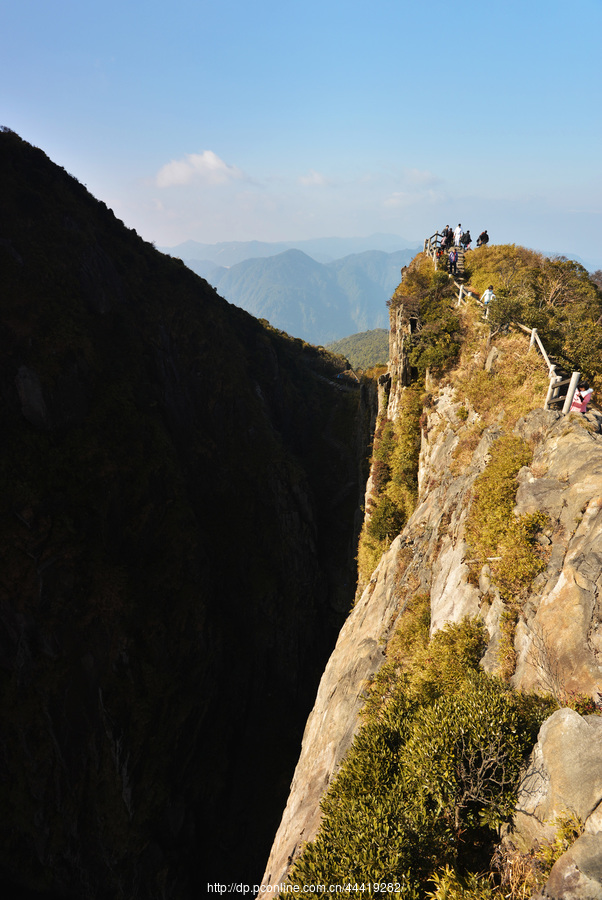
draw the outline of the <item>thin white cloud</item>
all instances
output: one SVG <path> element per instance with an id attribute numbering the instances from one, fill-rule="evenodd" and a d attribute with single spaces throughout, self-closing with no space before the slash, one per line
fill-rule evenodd
<path id="1" fill-rule="evenodd" d="M 222 185 L 232 181 L 244 178 L 243 172 L 235 166 L 227 164 L 212 151 L 206 150 L 199 154 L 188 154 L 182 159 L 170 161 L 159 170 L 156 177 L 156 185 L 160 188 L 188 185 L 194 183 L 203 183 L 211 185 Z"/>
<path id="2" fill-rule="evenodd" d="M 423 187 L 432 187 L 441 183 L 441 179 L 429 171 L 414 168 L 412 169 L 406 169 L 404 173 L 406 181 L 411 184 Z"/>
<path id="3" fill-rule="evenodd" d="M 412 191 L 398 191 L 391 193 L 383 202 L 383 206 L 391 208 L 406 208 L 410 206 L 414 206 L 419 203 L 429 204 L 430 205 L 444 202 L 446 198 L 443 193 L 432 190 L 416 190 Z"/>
<path id="4" fill-rule="evenodd" d="M 307 176 L 299 176 L 299 183 L 304 186 L 324 186 L 329 183 L 328 178 L 312 169 Z"/>
<path id="5" fill-rule="evenodd" d="M 384 200 L 384 206 L 391 207 L 404 207 L 410 205 L 414 200 L 414 195 L 404 192 L 399 191 L 397 192 L 393 192 L 388 198 Z"/>

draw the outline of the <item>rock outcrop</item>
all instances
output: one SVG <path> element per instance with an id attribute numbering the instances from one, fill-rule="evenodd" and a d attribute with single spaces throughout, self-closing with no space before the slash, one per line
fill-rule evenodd
<path id="1" fill-rule="evenodd" d="M 517 496 L 517 514 L 539 510 L 548 515 L 551 524 L 547 531 L 549 561 L 546 571 L 538 579 L 526 613 L 517 630 L 517 648 L 519 656 L 515 684 L 522 688 L 540 687 L 549 691 L 562 700 L 572 692 L 594 696 L 601 690 L 602 640 L 602 608 L 599 597 L 602 583 L 602 469 L 601 434 L 602 418 L 598 412 L 594 411 L 585 416 L 575 413 L 560 418 L 542 434 L 531 430 L 538 419 L 533 417 L 523 427 L 524 435 L 536 441 L 532 464 L 518 474 L 520 484 Z"/>
<path id="2" fill-rule="evenodd" d="M 544 888 L 534 896 L 533 900 L 602 900 L 602 832 L 594 835 L 585 834 L 578 838 L 575 842 L 560 858 L 554 865 Z"/>
<path id="3" fill-rule="evenodd" d="M 541 727 L 537 743 L 533 751 L 529 767 L 523 779 L 510 839 L 521 850 L 554 839 L 557 819 L 568 814 L 574 815 L 584 824 L 586 833 L 597 834 L 602 831 L 602 717 L 592 715 L 583 717 L 570 708 L 563 708 L 554 713 Z"/>
<path id="4" fill-rule="evenodd" d="M 405 598 L 418 591 L 430 591 L 432 631 L 468 616 L 481 615 L 491 636 L 483 664 L 488 670 L 496 670 L 503 603 L 485 565 L 476 585 L 469 577 L 464 529 L 474 483 L 486 464 L 490 447 L 502 432 L 496 424 L 485 429 L 467 464 L 459 470 L 452 465 L 455 449 L 476 419 L 473 411 L 459 415 L 462 398 L 455 397 L 450 387 L 436 393 L 425 413 L 420 461 L 418 506 L 405 527 L 386 552 L 345 625 L 321 681 L 316 704 L 309 719 L 287 806 L 274 842 L 264 878 L 266 885 L 281 882 L 304 841 L 313 839 L 320 823 L 319 799 L 332 779 L 359 725 L 358 716 L 366 684 L 382 664 L 386 644 L 403 612 Z M 602 628 L 602 610 L 598 599 L 601 566 L 602 486 L 602 415 L 596 411 L 563 417 L 555 412 L 535 410 L 518 422 L 515 432 L 534 447 L 533 462 L 521 470 L 515 514 L 541 509 L 550 519 L 541 538 L 547 552 L 546 571 L 537 579 L 520 615 L 516 635 L 517 669 L 512 681 L 516 688 L 556 689 L 558 696 L 577 692 L 595 695 L 601 684 L 600 632 Z M 397 396 L 404 379 L 393 374 L 394 386 L 388 412 L 398 409 Z M 399 368 L 405 366 L 398 337 L 393 337 Z M 598 736 L 598 725 L 586 719 L 583 729 Z M 560 719 L 584 721 L 575 713 L 563 712 Z"/>
<path id="5" fill-rule="evenodd" d="M 542 726 L 521 786 L 514 820 L 504 839 L 523 852 L 553 841 L 560 822 L 568 816 L 583 824 L 584 832 L 554 865 L 546 883 L 536 900 L 595 900 L 602 897 L 602 717 L 592 715 L 583 717 L 568 707 L 554 713 Z"/>

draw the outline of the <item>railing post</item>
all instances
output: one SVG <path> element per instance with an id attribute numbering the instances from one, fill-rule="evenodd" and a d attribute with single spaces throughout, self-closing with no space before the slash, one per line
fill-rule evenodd
<path id="1" fill-rule="evenodd" d="M 537 338 L 537 330 L 536 328 L 532 328 L 530 341 L 529 350 L 534 346 Z"/>
<path id="2" fill-rule="evenodd" d="M 543 408 L 546 410 L 549 409 L 549 404 L 552 399 L 552 396 L 557 382 L 561 380 L 561 376 L 556 376 L 555 367 L 556 366 L 552 366 L 549 371 L 549 386 Z"/>
<path id="3" fill-rule="evenodd" d="M 578 386 L 580 378 L 580 372 L 573 372 L 571 378 L 562 411 L 563 415 L 567 414 L 569 412 L 575 392 Z"/>

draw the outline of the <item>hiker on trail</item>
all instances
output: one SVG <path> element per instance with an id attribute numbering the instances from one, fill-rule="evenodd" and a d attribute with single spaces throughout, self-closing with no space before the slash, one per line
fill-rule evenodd
<path id="1" fill-rule="evenodd" d="M 460 243 L 462 235 L 462 228 L 460 222 L 454 231 L 454 242 L 455 246 L 460 246 Z"/>
<path id="2" fill-rule="evenodd" d="M 464 232 L 461 238 L 461 243 L 466 251 L 469 248 L 472 240 L 469 229 L 465 232 Z"/>
<path id="3" fill-rule="evenodd" d="M 489 237 L 486 229 L 479 236 L 477 240 L 477 247 L 484 246 L 489 242 Z"/>
<path id="4" fill-rule="evenodd" d="M 453 248 L 452 249 L 449 254 L 449 270 L 450 274 L 458 275 L 457 269 L 458 253 L 457 249 Z"/>
<path id="5" fill-rule="evenodd" d="M 585 389 L 585 387 L 581 387 L 576 390 L 569 410 L 584 413 L 587 411 L 587 406 L 593 394 L 593 389 Z"/>
<path id="6" fill-rule="evenodd" d="M 447 224 L 442 233 L 441 243 L 440 246 L 444 250 L 450 245 L 452 237 L 452 232 L 450 227 Z"/>
<path id="7" fill-rule="evenodd" d="M 490 285 L 481 297 L 481 301 L 484 305 L 485 309 L 484 317 L 488 319 L 489 305 L 496 297 L 493 291 L 493 285 Z"/>

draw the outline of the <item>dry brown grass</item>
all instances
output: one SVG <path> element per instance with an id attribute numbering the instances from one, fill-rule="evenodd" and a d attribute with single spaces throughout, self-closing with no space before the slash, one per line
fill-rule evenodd
<path id="1" fill-rule="evenodd" d="M 478 422 L 465 427 L 453 452 L 453 456 L 450 466 L 450 470 L 453 475 L 461 473 L 470 463 L 483 434 L 484 426 L 482 422 Z"/>
<path id="2" fill-rule="evenodd" d="M 541 356 L 534 348 L 529 350 L 529 337 L 519 333 L 497 334 L 489 341 L 489 327 L 480 318 L 477 310 L 468 308 L 462 315 L 465 337 L 460 363 L 452 374 L 450 380 L 456 391 L 458 399 L 466 401 L 479 414 L 483 427 L 497 422 L 507 429 L 513 428 L 517 421 L 531 410 L 543 407 L 549 383 L 547 367 Z M 485 372 L 484 365 L 489 351 L 494 346 L 500 353 L 494 364 L 492 373 Z"/>

